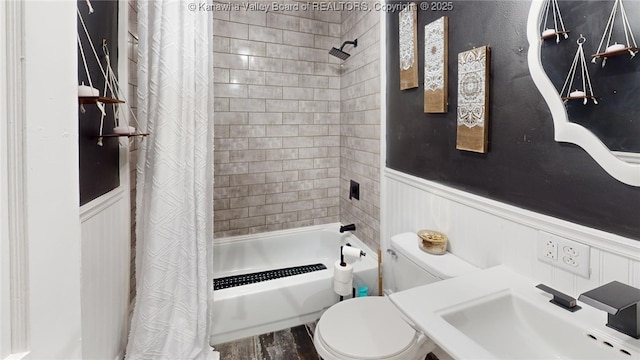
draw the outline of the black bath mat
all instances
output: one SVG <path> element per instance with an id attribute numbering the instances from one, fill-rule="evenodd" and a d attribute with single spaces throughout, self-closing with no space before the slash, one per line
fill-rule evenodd
<path id="1" fill-rule="evenodd" d="M 292 267 L 266 271 L 246 274 L 224 277 L 214 279 L 214 291 L 217 290 L 261 282 L 296 275 L 327 269 L 324 264 L 319 263 L 310 265 Z"/>

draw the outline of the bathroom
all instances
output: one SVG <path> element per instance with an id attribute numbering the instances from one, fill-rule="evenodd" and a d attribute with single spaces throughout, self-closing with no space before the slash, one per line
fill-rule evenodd
<path id="1" fill-rule="evenodd" d="M 214 12 L 214 17 L 215 230 L 214 239 L 325 224 L 356 224 L 354 235 L 373 251 L 388 249 L 392 235 L 426 228 L 441 231 L 449 237 L 449 251 L 481 269 L 501 264 L 574 296 L 615 279 L 640 288 L 639 223 L 640 189 L 615 179 L 581 147 L 554 140 L 554 120 L 529 74 L 526 22 L 531 2 L 492 2 L 482 6 L 461 0 L 450 11 L 418 12 L 418 35 L 426 24 L 444 15 L 449 16 L 449 111 L 444 114 L 423 114 L 421 87 L 399 91 L 397 13 L 352 9 L 284 14 L 273 12 Z M 28 274 L 29 326 L 23 330 L 35 357 L 64 358 L 122 358 L 126 342 L 131 276 L 131 199 L 135 199 L 135 145 L 124 158 L 123 183 L 107 217 L 123 226 L 113 227 L 84 224 L 83 219 L 96 219 L 89 209 L 78 209 L 77 104 L 64 99 L 76 93 L 76 16 L 74 4 L 27 2 L 22 11 L 2 3 L 2 17 L 23 11 L 24 52 L 31 61 L 25 64 L 25 169 L 16 176 L 27 195 L 24 223 L 1 222 L 2 254 L 9 254 L 8 227 L 23 226 L 29 250 L 10 255 L 27 258 L 20 270 Z M 456 70 L 455 57 L 459 52 L 486 45 L 491 47 L 491 65 L 489 151 L 483 155 L 455 149 Z M 541 231 L 586 244 L 590 247 L 590 276 L 584 278 L 538 260 L 536 248 Z M 2 359 L 24 345 L 7 343 L 6 336 L 16 330 L 5 320 L 8 313 L 26 317 L 25 309 L 11 307 L 2 292 Z M 352 55 L 344 61 L 327 54 L 331 48 L 358 38 L 358 46 L 343 49 Z M 123 34 L 133 36 L 136 9 L 133 1 L 126 8 Z M 100 301 L 105 289 L 90 286 L 106 282 L 118 300 Z M 1 258 L 3 290 L 10 284 L 8 258 Z M 359 184 L 359 200 L 349 198 L 351 179 Z M 11 94 L 5 87 L 0 94 L 3 116 Z M 134 51 L 129 49 L 129 74 L 134 74 Z M 136 93 L 136 77 L 129 76 L 129 93 Z M 1 200 L 9 199 L 3 171 Z M 418 38 L 418 63 L 422 66 L 423 41 Z M 101 266 L 89 273 L 80 269 L 93 262 Z M 11 167 L 3 147 L 2 166 Z M 53 46 L 48 39 L 71 39 Z M 1 57 L 2 67 L 18 66 Z M 595 29 L 591 43 L 598 40 L 602 30 Z M 2 127 L 2 145 L 9 131 Z M 85 245 L 90 241 L 98 242 L 93 250 Z M 631 25 L 638 34 L 638 23 L 632 19 Z M 10 84 L 3 73 L 1 83 Z M 2 55 L 15 50 L 2 48 Z"/>

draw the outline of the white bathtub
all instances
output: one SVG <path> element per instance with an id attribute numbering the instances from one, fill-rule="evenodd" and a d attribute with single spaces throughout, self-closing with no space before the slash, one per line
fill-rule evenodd
<path id="1" fill-rule="evenodd" d="M 323 311 L 338 301 L 338 296 L 333 292 L 332 281 L 334 262 L 339 259 L 340 246 L 348 243 L 365 251 L 366 255 L 361 260 L 354 263 L 354 283 L 369 286 L 369 294 L 377 294 L 377 254 L 348 232 L 339 233 L 340 223 L 309 227 L 253 235 L 232 237 L 215 240 L 214 251 L 214 277 L 217 278 L 289 267 L 322 263 L 328 269 L 273 280 L 214 291 L 210 344 L 212 345 L 299 325 L 318 319 Z"/>

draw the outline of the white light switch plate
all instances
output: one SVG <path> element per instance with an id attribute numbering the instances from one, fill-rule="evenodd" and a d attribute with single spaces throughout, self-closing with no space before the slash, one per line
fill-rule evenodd
<path id="1" fill-rule="evenodd" d="M 590 276 L 590 247 L 584 244 L 577 242 L 552 234 L 543 231 L 539 231 L 537 245 L 537 258 L 542 261 L 567 271 L 584 277 L 588 279 Z"/>

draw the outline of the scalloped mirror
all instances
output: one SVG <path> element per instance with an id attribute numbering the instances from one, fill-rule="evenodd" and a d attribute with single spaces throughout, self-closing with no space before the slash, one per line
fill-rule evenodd
<path id="1" fill-rule="evenodd" d="M 619 181 L 632 186 L 640 186 L 640 170 L 639 153 L 612 152 L 593 132 L 576 123 L 570 122 L 568 116 L 566 108 L 556 88 L 544 70 L 541 59 L 541 53 L 542 43 L 540 31 L 540 21 L 546 7 L 546 0 L 533 0 L 530 8 L 527 25 L 527 38 L 529 43 L 528 62 L 530 73 L 535 84 L 548 106 L 552 115 L 554 126 L 554 139 L 558 142 L 565 142 L 572 143 L 581 147 L 608 173 Z"/>

